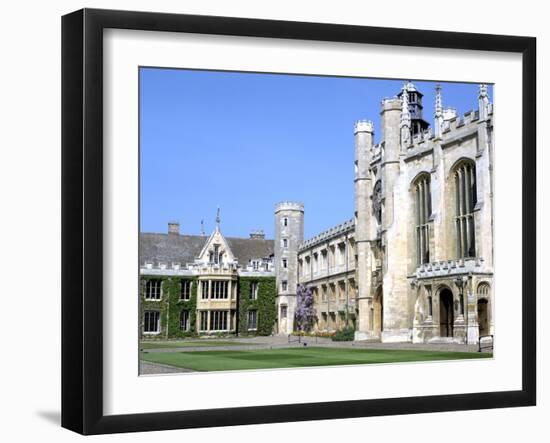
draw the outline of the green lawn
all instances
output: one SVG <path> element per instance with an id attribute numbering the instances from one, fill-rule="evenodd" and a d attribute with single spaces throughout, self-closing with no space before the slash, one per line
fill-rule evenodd
<path id="1" fill-rule="evenodd" d="M 145 349 L 178 348 L 191 347 L 228 346 L 251 345 L 250 343 L 240 343 L 231 341 L 227 341 L 213 340 L 210 339 L 206 340 L 184 340 L 162 341 L 140 341 L 140 349 Z"/>
<path id="2" fill-rule="evenodd" d="M 385 350 L 309 347 L 307 348 L 297 348 L 231 351 L 212 351 L 141 353 L 142 360 L 170 365 L 198 371 L 211 371 L 303 367 L 402 362 L 466 359 L 491 358 L 492 354 L 484 353 L 448 352 L 408 350 Z"/>

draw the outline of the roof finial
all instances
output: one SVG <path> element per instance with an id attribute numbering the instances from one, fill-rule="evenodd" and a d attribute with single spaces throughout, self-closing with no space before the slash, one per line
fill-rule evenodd
<path id="1" fill-rule="evenodd" d="M 442 115 L 442 99 L 441 90 L 441 86 L 438 82 L 435 87 L 435 116 L 439 116 Z"/>
<path id="2" fill-rule="evenodd" d="M 220 222 L 221 221 L 220 218 L 220 208 L 218 205 L 217 209 L 216 222 L 217 228 L 219 228 Z"/>
<path id="3" fill-rule="evenodd" d="M 204 225 L 204 221 L 205 220 L 201 219 L 201 236 L 205 237 L 203 236 L 207 235 L 205 233 Z"/>
<path id="4" fill-rule="evenodd" d="M 488 84 L 480 84 L 479 87 L 478 101 L 479 105 L 479 119 L 483 121 L 488 118 L 489 99 L 488 92 Z"/>

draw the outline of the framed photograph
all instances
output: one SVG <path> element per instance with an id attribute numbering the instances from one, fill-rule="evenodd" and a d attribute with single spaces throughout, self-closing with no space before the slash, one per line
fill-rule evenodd
<path id="1" fill-rule="evenodd" d="M 536 136 L 535 38 L 221 17 L 84 9 L 62 17 L 62 271 L 62 426 L 83 434 L 93 434 L 523 406 L 536 404 L 536 204 L 535 145 Z"/>

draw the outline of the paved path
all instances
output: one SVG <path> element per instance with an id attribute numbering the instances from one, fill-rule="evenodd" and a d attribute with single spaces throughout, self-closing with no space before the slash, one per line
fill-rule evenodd
<path id="1" fill-rule="evenodd" d="M 410 350 L 459 352 L 478 352 L 478 346 L 452 343 L 434 343 L 430 344 L 400 343 L 385 343 L 361 341 L 339 342 L 333 342 L 330 338 L 312 337 L 301 337 L 299 342 L 297 337 L 291 337 L 290 344 L 287 336 L 271 336 L 267 337 L 234 338 L 226 339 L 223 341 L 232 341 L 235 345 L 207 346 L 201 346 L 199 347 L 189 346 L 174 348 L 166 348 L 148 349 L 144 352 L 154 353 L 161 352 L 181 352 L 204 351 L 249 350 L 272 349 L 303 347 L 303 345 L 319 347 L 369 349 Z M 206 342 L 209 339 L 201 339 Z"/>
<path id="2" fill-rule="evenodd" d="M 140 359 L 139 374 L 142 375 L 163 374 L 178 373 L 195 372 L 191 370 L 184 368 L 180 368 L 167 365 L 149 362 L 144 361 Z"/>

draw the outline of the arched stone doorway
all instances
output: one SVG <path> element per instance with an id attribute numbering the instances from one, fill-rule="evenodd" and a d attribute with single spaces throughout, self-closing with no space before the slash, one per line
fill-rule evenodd
<path id="1" fill-rule="evenodd" d="M 383 329 L 383 292 L 382 287 L 379 287 L 377 291 L 374 299 L 373 310 L 373 331 L 375 336 L 381 336 Z"/>
<path id="2" fill-rule="evenodd" d="M 488 312 L 488 299 L 480 299 L 477 304 L 478 316 L 479 332 L 479 336 L 489 335 Z"/>
<path id="3" fill-rule="evenodd" d="M 490 334 L 490 287 L 488 283 L 482 281 L 479 285 L 477 289 L 477 295 L 478 299 L 477 306 L 477 313 L 479 329 L 479 336 L 488 335 Z"/>
<path id="4" fill-rule="evenodd" d="M 454 314 L 453 301 L 453 295 L 450 289 L 445 288 L 440 291 L 439 296 L 439 306 L 440 310 L 439 314 L 440 320 L 440 337 L 453 337 Z"/>
<path id="5" fill-rule="evenodd" d="M 280 330 L 279 332 L 283 334 L 287 334 L 289 332 L 287 331 L 288 325 L 287 319 L 288 313 L 288 308 L 286 304 L 282 305 L 280 305 L 280 310 L 279 314 L 280 322 Z"/>

